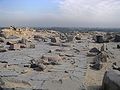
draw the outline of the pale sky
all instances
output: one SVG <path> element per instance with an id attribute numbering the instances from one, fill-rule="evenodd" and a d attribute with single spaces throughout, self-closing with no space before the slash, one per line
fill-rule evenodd
<path id="1" fill-rule="evenodd" d="M 120 0 L 0 0 L 0 26 L 12 26 L 10 25 L 19 26 L 49 26 L 54 26 L 73 27 L 120 27 Z"/>

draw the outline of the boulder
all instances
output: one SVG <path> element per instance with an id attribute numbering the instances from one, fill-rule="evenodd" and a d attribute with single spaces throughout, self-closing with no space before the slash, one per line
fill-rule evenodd
<path id="1" fill-rule="evenodd" d="M 100 51 L 96 48 L 95 47 L 93 48 L 88 52 L 95 53 L 100 53 Z"/>
<path id="2" fill-rule="evenodd" d="M 36 64 L 32 64 L 31 63 L 30 68 L 37 68 L 39 66 Z"/>
<path id="3" fill-rule="evenodd" d="M 102 86 L 102 89 L 105 90 L 120 90 L 120 72 L 115 70 L 111 71 L 106 71 L 104 75 Z"/>
<path id="4" fill-rule="evenodd" d="M 119 64 L 118 66 L 116 62 L 114 62 L 112 66 L 113 69 L 116 70 L 120 71 L 120 69 Z"/>
<path id="5" fill-rule="evenodd" d="M 95 39 L 96 43 L 104 43 L 104 39 L 103 36 L 99 35 L 97 35 L 96 37 L 96 41 Z"/>
<path id="6" fill-rule="evenodd" d="M 120 49 L 120 45 L 117 45 L 117 49 Z"/>
<path id="7" fill-rule="evenodd" d="M 95 63 L 95 64 L 89 66 L 93 69 L 98 70 L 102 69 L 103 65 L 104 64 L 99 63 Z"/>
<path id="8" fill-rule="evenodd" d="M 0 52 L 6 52 L 7 50 L 8 49 L 2 48 L 0 48 Z"/>
<path id="9" fill-rule="evenodd" d="M 75 40 L 81 40 L 81 37 L 79 36 L 75 36 Z"/>
<path id="10" fill-rule="evenodd" d="M 62 58 L 58 55 L 44 55 L 43 58 L 47 58 L 49 62 L 50 61 L 60 61 L 61 59 Z"/>
<path id="11" fill-rule="evenodd" d="M 58 37 L 52 37 L 50 38 L 52 43 L 59 43 L 60 42 L 60 38 Z"/>
<path id="12" fill-rule="evenodd" d="M 90 57 L 92 57 L 97 55 L 101 52 L 95 47 L 93 48 L 88 52 L 87 51 L 87 56 Z"/>
<path id="13" fill-rule="evenodd" d="M 57 63 L 63 59 L 58 55 L 44 55 L 40 58 L 43 59 L 43 63 L 46 64 L 53 64 L 51 65 L 59 64 Z"/>
<path id="14" fill-rule="evenodd" d="M 33 60 L 32 62 L 31 60 L 31 64 L 30 68 L 34 68 L 32 69 L 38 71 L 43 71 L 47 68 L 46 67 L 44 64 Z"/>
<path id="15" fill-rule="evenodd" d="M 108 57 L 106 53 L 104 52 L 102 52 L 97 55 L 96 56 L 94 59 L 95 60 L 91 63 L 94 64 L 89 66 L 92 68 L 98 70 L 102 69 L 103 65 L 102 63 L 105 62 L 107 62 L 107 57 Z"/>
<path id="16" fill-rule="evenodd" d="M 28 47 L 24 44 L 20 44 L 20 48 L 25 48 Z"/>
<path id="17" fill-rule="evenodd" d="M 37 66 L 39 67 L 34 68 L 34 70 L 39 71 L 44 71 L 46 68 L 47 67 L 43 64 L 38 64 Z"/>
<path id="18" fill-rule="evenodd" d="M 116 42 L 120 42 L 120 35 L 118 33 L 116 36 L 115 34 L 115 38 L 114 41 Z"/>
<path id="19" fill-rule="evenodd" d="M 94 62 L 99 62 L 97 61 L 102 62 L 107 62 L 107 59 L 108 55 L 104 52 L 102 52 L 97 55 L 96 56 L 94 59 Z"/>
<path id="20" fill-rule="evenodd" d="M 97 53 L 93 53 L 87 52 L 87 56 L 89 57 L 93 57 L 97 55 Z"/>

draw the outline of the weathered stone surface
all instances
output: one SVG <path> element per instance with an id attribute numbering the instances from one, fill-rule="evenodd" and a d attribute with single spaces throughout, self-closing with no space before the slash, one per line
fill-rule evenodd
<path id="1" fill-rule="evenodd" d="M 3 77 L 17 77 L 19 74 L 17 72 L 13 71 L 0 71 L 0 76 Z"/>
<path id="2" fill-rule="evenodd" d="M 120 90 L 120 72 L 118 71 L 114 71 L 116 70 L 112 71 L 106 71 L 104 76 L 102 88 L 104 90 Z"/>

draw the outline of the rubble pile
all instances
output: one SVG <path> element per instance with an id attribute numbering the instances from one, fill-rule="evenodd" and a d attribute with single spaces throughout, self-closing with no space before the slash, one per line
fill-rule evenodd
<path id="1" fill-rule="evenodd" d="M 113 88 L 109 90 L 115 89 L 113 90 L 119 90 L 119 84 L 117 80 L 119 80 L 119 77 L 118 73 L 116 75 L 116 71 L 119 72 L 120 71 L 119 62 L 120 62 L 119 57 L 120 50 L 119 49 L 119 45 L 120 45 L 118 35 L 116 38 L 116 33 L 96 32 L 97 31 L 85 32 L 76 31 L 72 32 L 61 32 L 50 30 L 35 30 L 31 28 L 20 28 L 10 26 L 12 27 L 4 29 L 0 32 L 0 90 L 98 90 L 98 86 L 104 89 L 105 90 L 111 88 L 111 85 Z M 96 86 L 97 89 L 93 89 L 96 88 L 92 86 Z M 113 71 L 109 71 L 111 70 L 115 70 L 115 72 Z M 105 77 L 104 75 L 105 72 Z"/>
<path id="2" fill-rule="evenodd" d="M 12 35 L 13 38 L 17 37 L 22 38 L 20 37 L 27 39 L 33 38 L 33 36 L 35 32 L 35 30 L 34 29 L 24 28 L 16 28 L 11 26 L 9 29 L 4 29 L 1 31 L 1 35 L 4 36 L 4 37 L 9 39 Z"/>

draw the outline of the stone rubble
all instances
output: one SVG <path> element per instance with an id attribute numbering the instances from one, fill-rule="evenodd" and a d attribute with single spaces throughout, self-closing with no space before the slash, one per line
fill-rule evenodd
<path id="1" fill-rule="evenodd" d="M 56 31 L 50 30 L 42 30 L 38 31 L 31 28 L 22 28 L 12 27 L 12 25 L 9 29 L 4 29 L 1 31 L 0 46 L 0 90 L 89 90 L 89 85 L 86 85 L 89 81 L 90 78 L 86 80 L 89 71 L 93 72 L 92 74 L 98 72 L 96 73 L 102 72 L 101 77 L 98 81 L 102 81 L 104 73 L 107 69 L 108 70 L 112 69 L 112 67 L 111 63 L 116 62 L 117 62 L 118 66 L 120 64 L 118 60 L 119 58 L 119 50 L 117 45 L 120 43 L 115 43 L 111 41 L 113 40 L 114 42 L 114 38 L 116 38 L 114 34 L 110 34 L 103 32 L 80 32 L 64 33 Z M 98 40 L 96 41 L 96 35 L 99 36 L 105 36 L 103 37 L 97 38 Z M 116 68 L 115 63 L 113 67 L 114 70 Z M 105 67 L 105 64 L 109 64 L 111 65 L 109 65 Z M 107 79 L 105 79 L 103 83 L 106 82 Z M 102 71 L 104 68 L 105 71 Z M 90 84 L 93 82 L 88 83 Z M 104 83 L 103 85 L 105 88 Z M 109 41 L 111 42 L 106 42 Z"/>

